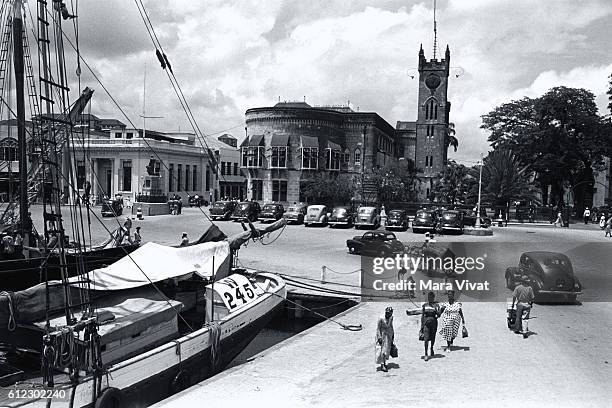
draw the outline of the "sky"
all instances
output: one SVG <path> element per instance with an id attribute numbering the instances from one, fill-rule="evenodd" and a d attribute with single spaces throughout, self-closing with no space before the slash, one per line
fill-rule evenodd
<path id="1" fill-rule="evenodd" d="M 421 43 L 428 59 L 433 55 L 433 0 L 309 0 L 260 1 L 250 0 L 142 0 L 153 26 L 200 128 L 206 134 L 230 133 L 241 140 L 244 136 L 245 111 L 250 108 L 272 106 L 279 101 L 305 100 L 312 105 L 350 105 L 355 110 L 375 112 L 391 124 L 416 120 L 418 79 L 414 75 L 418 62 L 418 52 Z M 451 75 L 449 83 L 450 119 L 455 124 L 460 149 L 449 158 L 470 163 L 489 150 L 486 132 L 480 129 L 481 116 L 503 103 L 526 96 L 538 97 L 554 86 L 582 87 L 594 92 L 601 114 L 606 114 L 608 77 L 611 73 L 612 1 L 605 0 L 438 0 L 437 5 L 438 48 L 443 52 L 447 44 L 451 51 Z M 129 122 L 84 67 L 80 82 L 95 89 L 90 112 L 104 118 L 115 118 L 142 127 L 143 92 L 146 88 L 146 116 L 159 116 L 147 120 L 147 128 L 162 131 L 193 131 L 168 79 L 156 59 L 154 48 L 134 0 L 79 1 L 79 51 L 128 117 Z M 68 58 L 68 71 L 74 76 L 77 60 Z M 75 0 L 65 0 L 69 7 L 76 7 Z M 73 29 L 69 23 L 64 29 L 69 32 Z"/>

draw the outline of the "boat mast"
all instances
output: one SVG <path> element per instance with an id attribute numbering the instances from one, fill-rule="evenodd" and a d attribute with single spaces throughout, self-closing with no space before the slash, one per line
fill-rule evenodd
<path id="1" fill-rule="evenodd" d="M 23 8 L 23 4 L 22 0 L 15 0 L 13 10 L 13 37 L 14 59 L 14 68 L 16 88 L 16 103 L 17 123 L 19 162 L 19 176 L 20 180 L 19 189 L 20 223 L 20 234 L 23 238 L 23 246 L 30 246 L 29 237 L 31 232 L 29 227 L 30 223 L 28 212 L 27 177 L 28 170 L 26 149 L 27 149 L 25 125 L 24 70 L 23 29 L 23 23 L 21 15 Z"/>

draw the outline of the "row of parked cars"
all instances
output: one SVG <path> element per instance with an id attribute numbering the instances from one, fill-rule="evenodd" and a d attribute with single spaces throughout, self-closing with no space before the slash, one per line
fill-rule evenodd
<path id="1" fill-rule="evenodd" d="M 272 222 L 284 217 L 289 223 L 298 224 L 303 224 L 307 227 L 317 225 L 334 227 L 339 226 L 354 227 L 358 229 L 367 227 L 375 229 L 379 228 L 381 224 L 381 214 L 378 208 L 373 206 L 360 206 L 356 209 L 350 206 L 342 206 L 330 207 L 323 205 L 309 205 L 302 203 L 290 205 L 286 210 L 282 204 L 274 203 L 265 204 L 262 208 L 257 201 L 247 201 L 238 203 L 234 201 L 218 201 L 210 208 L 210 217 L 214 220 L 242 220 L 247 219 L 251 221 Z M 407 231 L 412 224 L 413 232 L 423 232 L 440 230 L 462 232 L 465 226 L 474 226 L 476 222 L 475 211 L 439 209 L 422 209 L 417 212 L 415 217 L 411 219 L 407 211 L 403 209 L 393 209 L 388 212 L 385 228 L 389 230 Z M 487 227 L 491 225 L 491 219 L 481 213 L 480 220 L 482 226 Z"/>

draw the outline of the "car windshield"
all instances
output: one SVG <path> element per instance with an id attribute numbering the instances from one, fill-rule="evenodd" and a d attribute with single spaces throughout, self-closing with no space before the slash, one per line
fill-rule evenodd
<path id="1" fill-rule="evenodd" d="M 417 215 L 418 218 L 429 219 L 432 217 L 432 214 L 428 212 L 424 212 L 424 211 L 422 212 L 418 212 Z"/>
<path id="2" fill-rule="evenodd" d="M 241 203 L 238 205 L 238 209 L 243 211 L 248 209 L 250 203 Z"/>
<path id="3" fill-rule="evenodd" d="M 214 202 L 213 208 L 220 209 L 224 208 L 225 207 L 227 203 L 225 202 L 216 202 L 215 204 Z"/>
<path id="4" fill-rule="evenodd" d="M 443 215 L 443 219 L 448 220 L 455 220 L 457 218 L 457 214 L 455 213 L 444 213 Z"/>
<path id="5" fill-rule="evenodd" d="M 288 212 L 297 212 L 299 211 L 299 207 L 289 207 L 287 211 Z"/>
<path id="6" fill-rule="evenodd" d="M 389 215 L 393 217 L 401 216 L 402 212 L 401 210 L 393 210 L 391 211 L 390 211 Z"/>
<path id="7" fill-rule="evenodd" d="M 263 211 L 274 211 L 276 209 L 276 205 L 266 205 L 263 207 Z"/>
<path id="8" fill-rule="evenodd" d="M 387 240 L 392 240 L 396 239 L 396 236 L 394 234 L 390 233 L 387 233 L 384 235 L 384 239 Z"/>
<path id="9" fill-rule="evenodd" d="M 550 266 L 567 266 L 567 262 L 564 259 L 560 258 L 547 258 L 544 262 L 545 265 Z"/>
<path id="10" fill-rule="evenodd" d="M 308 214 L 313 214 L 315 215 L 319 213 L 322 209 L 322 207 L 312 207 L 308 208 Z"/>
<path id="11" fill-rule="evenodd" d="M 345 215 L 347 211 L 347 209 L 345 208 L 335 208 L 333 211 L 333 215 L 340 216 Z"/>
<path id="12" fill-rule="evenodd" d="M 372 213 L 374 209 L 370 207 L 359 208 L 359 214 L 368 214 Z"/>

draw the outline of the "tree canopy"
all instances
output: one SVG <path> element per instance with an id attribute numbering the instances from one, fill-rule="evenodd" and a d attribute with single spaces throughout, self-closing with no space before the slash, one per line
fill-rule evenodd
<path id="1" fill-rule="evenodd" d="M 603 118 L 599 115 L 594 95 L 589 90 L 564 87 L 555 87 L 539 98 L 525 98 L 503 104 L 482 117 L 482 128 L 490 131 L 489 141 L 494 149 L 511 151 L 522 166 L 528 165 L 537 175 L 536 181 L 545 192 L 544 186 L 551 185 L 553 197 L 558 201 L 563 199 L 563 188 L 578 186 L 574 191 L 575 204 L 581 207 L 592 188 L 593 171 L 602 169 L 604 155 L 610 155 L 610 135 L 606 128 Z"/>
<path id="2" fill-rule="evenodd" d="M 478 179 L 474 180 L 469 173 L 469 168 L 462 164 L 459 164 L 452 160 L 449 160 L 440 178 L 435 183 L 432 189 L 432 194 L 434 201 L 442 203 L 451 204 L 467 203 L 468 199 L 468 195 L 471 185 L 478 182 Z"/>

